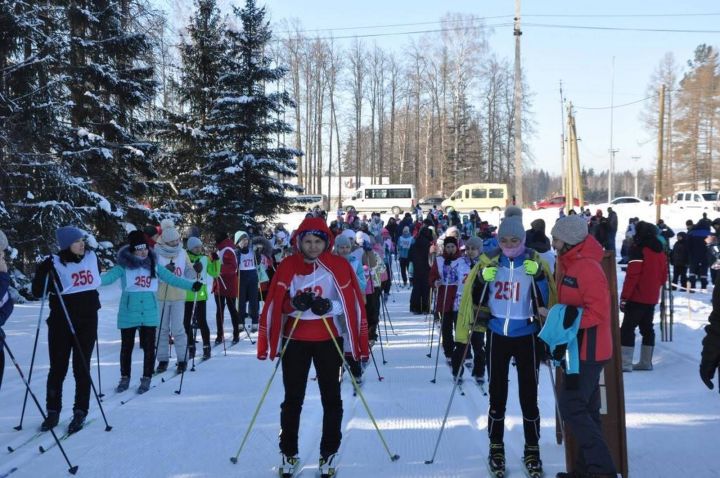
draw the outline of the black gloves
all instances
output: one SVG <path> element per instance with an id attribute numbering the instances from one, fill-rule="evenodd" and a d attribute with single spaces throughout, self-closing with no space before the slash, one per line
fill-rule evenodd
<path id="1" fill-rule="evenodd" d="M 175 272 L 175 263 L 172 261 L 170 261 L 165 267 L 168 271 L 174 274 Z"/>
<path id="2" fill-rule="evenodd" d="M 197 281 L 195 282 L 194 282 L 192 286 L 192 290 L 193 292 L 197 292 L 200 291 L 203 285 L 203 282 Z"/>
<path id="3" fill-rule="evenodd" d="M 567 329 L 571 328 L 575 321 L 578 315 L 578 311 L 576 307 L 570 305 L 566 305 L 565 312 L 563 322 L 563 328 Z"/>
<path id="4" fill-rule="evenodd" d="M 315 298 L 315 294 L 309 291 L 305 291 L 298 294 L 293 297 L 291 302 L 293 307 L 297 310 L 302 312 L 306 311 L 311 308 L 312 305 Z"/>
<path id="5" fill-rule="evenodd" d="M 312 311 L 315 315 L 322 316 L 326 315 L 332 308 L 332 303 L 329 299 L 320 297 L 315 297 L 312 303 L 311 308 Z"/>
<path id="6" fill-rule="evenodd" d="M 52 256 L 48 256 L 48 257 L 38 264 L 36 272 L 42 274 L 43 276 L 48 274 L 51 270 L 53 267 L 53 260 Z"/>
<path id="7" fill-rule="evenodd" d="M 196 273 L 199 274 L 202 272 L 203 268 L 202 262 L 198 261 L 193 264 L 193 268 Z"/>
<path id="8" fill-rule="evenodd" d="M 718 360 L 712 361 L 703 359 L 700 364 L 699 370 L 700 376 L 702 380 L 707 387 L 712 390 L 715 387 L 712 381 L 715 377 L 715 375 L 719 368 L 720 364 Z"/>
<path id="9" fill-rule="evenodd" d="M 557 361 L 561 361 L 564 360 L 567 349 L 567 344 L 561 344 L 556 346 L 552 353 L 552 358 Z"/>

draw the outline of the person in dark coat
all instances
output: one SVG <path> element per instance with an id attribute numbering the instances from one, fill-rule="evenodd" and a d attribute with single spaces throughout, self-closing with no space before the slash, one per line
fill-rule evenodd
<path id="1" fill-rule="evenodd" d="M 430 266 L 429 253 L 433 240 L 433 235 L 431 230 L 427 227 L 422 227 L 409 251 L 409 260 L 413 267 L 413 286 L 410 301 L 410 311 L 416 314 L 425 314 L 429 312 L 430 308 L 430 295 L 429 278 Z"/>
<path id="2" fill-rule="evenodd" d="M 703 218 L 694 225 L 688 234 L 689 277 L 688 277 L 691 289 L 695 289 L 698 279 L 700 280 L 701 289 L 706 290 L 708 282 L 708 268 L 709 264 L 708 251 L 706 239 L 710 234 L 710 221 Z"/>
<path id="3" fill-rule="evenodd" d="M 712 302 L 712 310 L 708 319 L 709 324 L 705 326 L 706 334 L 702 342 L 701 362 L 699 369 L 700 376 L 704 384 L 711 390 L 714 388 L 713 380 L 716 376 L 720 377 L 719 370 L 720 368 L 720 282 L 716 281 L 713 291 Z M 720 378 L 718 384 L 720 388 Z"/>
<path id="4" fill-rule="evenodd" d="M 97 289 L 100 285 L 100 267 L 97 255 L 85 247 L 85 232 L 72 226 L 64 226 L 55 231 L 59 253 L 49 256 L 39 264 L 32 282 L 32 292 L 35 297 L 42 297 L 47 292 L 50 312 L 47 321 L 48 329 L 49 369 L 46 388 L 46 417 L 40 429 L 46 431 L 57 426 L 62 406 L 63 385 L 72 355 L 73 373 L 75 380 L 75 399 L 73 407 L 73 418 L 68 427 L 68 433 L 79 431 L 83 426 L 88 412 L 91 388 L 91 379 L 89 374 L 90 362 L 97 335 L 98 311 L 101 307 Z M 68 320 L 73 324 L 71 329 Z"/>
<path id="5" fill-rule="evenodd" d="M 677 234 L 677 238 L 670 255 L 671 263 L 673 267 L 672 286 L 673 290 L 685 288 L 687 281 L 687 275 L 689 256 L 688 258 L 687 237 L 687 233 L 681 231 Z"/>
<path id="6" fill-rule="evenodd" d="M 618 229 L 618 218 L 617 214 L 612 207 L 608 207 L 607 209 L 608 217 L 607 215 L 608 227 L 608 236 L 606 249 L 614 251 L 616 250 L 616 237 Z"/>

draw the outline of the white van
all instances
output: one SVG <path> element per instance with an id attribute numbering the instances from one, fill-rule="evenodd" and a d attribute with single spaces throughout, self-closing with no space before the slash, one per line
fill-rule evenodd
<path id="1" fill-rule="evenodd" d="M 509 202 L 508 198 L 507 185 L 503 183 L 473 183 L 463 185 L 457 188 L 449 198 L 442 202 L 442 207 L 445 212 L 451 208 L 457 211 L 488 210 L 500 210 L 505 208 Z"/>
<path id="2" fill-rule="evenodd" d="M 369 185 L 360 187 L 353 195 L 351 199 L 343 201 L 343 206 L 347 212 L 351 207 L 358 211 L 383 212 L 391 211 L 394 214 L 399 214 L 405 211 L 412 211 L 416 203 L 416 197 L 415 186 L 412 184 L 389 184 L 385 185 Z"/>
<path id="3" fill-rule="evenodd" d="M 718 201 L 718 193 L 710 191 L 680 191 L 675 194 L 674 204 L 678 206 L 681 209 L 696 209 L 720 211 L 720 204 Z"/>

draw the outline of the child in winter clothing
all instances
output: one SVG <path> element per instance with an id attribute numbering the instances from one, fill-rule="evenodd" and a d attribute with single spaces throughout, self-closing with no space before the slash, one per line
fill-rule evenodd
<path id="1" fill-rule="evenodd" d="M 579 354 L 579 374 L 565 376 L 565 387 L 559 391 L 558 404 L 562 418 L 578 441 L 578 449 L 582 456 L 574 461 L 584 468 L 572 473 L 558 473 L 557 477 L 568 478 L 580 476 L 614 477 L 616 472 L 614 464 L 600 427 L 600 397 L 599 380 L 603 367 L 612 356 L 612 338 L 607 280 L 600 264 L 603 256 L 602 246 L 588 232 L 586 221 L 580 215 L 569 215 L 559 219 L 552 230 L 553 246 L 558 253 L 558 266 L 562 273 L 558 280 L 558 303 L 566 305 L 563 321 L 566 329 L 574 326 L 579 310 L 583 309 L 579 326 L 581 333 L 578 337 Z M 562 359 L 565 353 L 561 350 L 554 358 Z"/>
<path id="2" fill-rule="evenodd" d="M 453 354 L 452 365 L 453 376 L 462 375 L 463 371 L 463 358 L 467 359 L 471 355 L 463 356 L 468 339 L 468 335 L 472 347 L 473 363 L 472 375 L 478 383 L 484 383 L 485 373 L 485 328 L 477 325 L 470 330 L 472 323 L 461 326 L 462 322 L 459 318 L 455 330 L 455 346 Z M 462 298 L 466 292 L 469 297 L 472 293 L 471 288 L 465 289 L 465 285 L 472 270 L 477 263 L 482 250 L 482 240 L 476 236 L 468 239 L 465 244 L 465 255 L 457 260 L 457 290 L 454 308 L 456 315 L 460 309 Z"/>
<path id="3" fill-rule="evenodd" d="M 90 362 L 97 335 L 98 311 L 101 307 L 97 290 L 100 285 L 99 261 L 95 253 L 85 248 L 86 232 L 71 226 L 64 226 L 55 231 L 59 251 L 57 255 L 51 255 L 39 264 L 32 285 L 33 296 L 41 297 L 47 292 L 50 311 L 47 321 L 50 368 L 47 378 L 47 393 L 46 397 L 47 417 L 41 425 L 41 431 L 47 431 L 58 424 L 62 403 L 63 384 L 67 371 L 71 354 L 75 381 L 75 401 L 73 407 L 73 418 L 68 427 L 68 433 L 73 433 L 82 429 L 89 407 L 91 383 L 89 374 Z M 68 320 L 72 323 L 74 334 L 68 324 Z M 75 344 L 75 338 L 80 343 L 78 348 Z"/>
<path id="4" fill-rule="evenodd" d="M 160 373 L 168 369 L 170 357 L 170 336 L 172 336 L 176 351 L 178 372 L 182 372 L 186 368 L 187 360 L 186 352 L 188 340 L 183 323 L 184 317 L 186 292 L 181 288 L 175 287 L 161 278 L 158 288 L 157 296 L 160 300 L 161 311 L 157 342 L 157 353 L 158 365 L 156 371 Z M 161 224 L 162 232 L 159 240 L 154 249 L 158 256 L 158 265 L 165 268 L 178 277 L 192 277 L 194 273 L 190 260 L 180 241 L 181 237 L 171 220 L 163 220 Z"/>
<path id="5" fill-rule="evenodd" d="M 155 253 L 150 250 L 148 243 L 142 231 L 132 231 L 128 237 L 128 244 L 119 250 L 117 265 L 105 273 L 101 275 L 101 284 L 105 286 L 121 280 L 122 294 L 120 298 L 117 323 L 121 333 L 121 346 L 120 357 L 121 379 L 115 391 L 122 392 L 128 389 L 130 383 L 132 352 L 134 347 L 135 333 L 139 330 L 141 348 L 144 352 L 143 374 L 137 393 L 143 393 L 149 390 L 155 359 L 155 336 L 159 321 L 156 293 L 158 289 L 159 279 L 172 286 L 187 290 L 199 290 L 203 283 L 189 281 L 175 275 L 166 268 L 159 265 Z M 178 357 L 185 353 L 183 349 L 178 352 Z"/>
<path id="6" fill-rule="evenodd" d="M 672 286 L 673 290 L 681 289 L 685 288 L 688 282 L 687 274 L 688 266 L 687 234 L 681 231 L 677 233 L 677 238 L 670 255 L 670 259 L 673 266 Z"/>
<path id="7" fill-rule="evenodd" d="M 10 281 L 10 277 L 8 273 L 8 267 L 5 258 L 5 252 L 8 247 L 8 242 L 4 233 L 0 229 L 0 386 L 1 388 L 5 363 L 4 348 L 4 341 L 5 335 L 2 327 L 9 317 L 13 310 L 14 303 L 9 293 Z"/>
<path id="8" fill-rule="evenodd" d="M 233 328 L 233 339 L 239 340 L 239 318 L 235 303 L 238 296 L 238 264 L 233 242 L 224 231 L 216 233 L 216 249 L 218 250 L 211 255 L 212 262 L 220 261 L 220 272 L 213 285 L 213 293 L 216 304 L 216 335 L 215 344 L 218 345 L 224 342 L 224 310 L 226 305 L 230 314 Z"/>
<path id="9" fill-rule="evenodd" d="M 407 287 L 408 283 L 407 271 L 409 264 L 409 252 L 410 248 L 414 242 L 414 238 L 410 233 L 410 228 L 406 226 L 402 229 L 402 234 L 397 241 L 397 252 L 399 261 L 400 271 L 403 283 L 403 287 Z"/>
<path id="10" fill-rule="evenodd" d="M 279 354 L 281 358 L 285 396 L 281 408 L 280 450 L 282 455 L 280 469 L 281 473 L 294 473 L 298 464 L 298 438 L 300 419 L 310 365 L 314 363 L 323 409 L 319 467 L 322 474 L 334 473 L 334 462 L 341 440 L 342 405 L 339 376 L 343 363 L 342 344 L 342 330 L 346 331 L 353 359 L 366 361 L 369 357 L 366 321 L 361 301 L 362 294 L 351 265 L 344 259 L 331 254 L 333 239 L 325 221 L 319 218 L 306 218 L 299 226 L 295 240 L 299 251 L 281 262 L 272 281 L 261 317 L 257 348 L 257 359 L 275 358 Z"/>
<path id="11" fill-rule="evenodd" d="M 489 394 L 488 431 L 490 439 L 489 466 L 494 470 L 505 470 L 505 460 L 503 439 L 505 414 L 508 391 L 508 378 L 510 362 L 514 357 L 517 370 L 525 440 L 524 462 L 527 469 L 536 473 L 542 471 L 539 448 L 540 418 L 537 402 L 538 370 L 539 366 L 536 335 L 539 330 L 539 323 L 534 319 L 540 307 L 545 307 L 554 300 L 554 284 L 547 263 L 534 251 L 525 247 L 525 232 L 522 222 L 522 210 L 514 206 L 509 206 L 498 230 L 499 248 L 482 254 L 468 281 L 473 284 L 472 300 L 461 303 L 462 324 L 467 330 L 475 318 L 471 305 L 484 308 L 478 312 L 481 319 L 487 320 L 487 354 L 489 366 Z"/>
<path id="12" fill-rule="evenodd" d="M 459 274 L 458 274 L 456 261 L 460 256 L 457 240 L 454 236 L 449 236 L 444 239 L 442 255 L 437 256 L 430 271 L 429 279 L 430 286 L 436 288 L 435 315 L 435 322 L 441 322 L 443 351 L 447 361 L 451 362 L 454 346 L 453 332 L 456 319 L 454 308 L 455 299 Z"/>
<path id="13" fill-rule="evenodd" d="M 249 316 L 251 320 L 251 331 L 256 332 L 258 325 L 259 291 L 259 280 L 257 268 L 258 258 L 254 249 L 250 244 L 250 238 L 247 232 L 243 231 L 238 231 L 235 235 L 236 252 L 239 268 L 238 311 L 240 322 L 239 327 L 240 331 L 245 329 L 245 319 Z M 233 336 L 233 343 L 239 342 L 239 337 Z"/>
<path id="14" fill-rule="evenodd" d="M 629 372 L 636 370 L 652 370 L 652 358 L 655 340 L 655 334 L 653 328 L 654 309 L 660 298 L 660 291 L 667 278 L 667 258 L 662 245 L 659 240 L 656 227 L 652 224 L 640 220 L 636 226 L 636 232 L 626 275 L 620 299 L 620 308 L 624 313 L 621 329 L 621 337 L 623 364 L 623 372 Z M 642 337 L 641 359 L 639 363 L 632 365 L 636 327 L 639 327 Z"/>
<path id="15" fill-rule="evenodd" d="M 197 292 L 187 292 L 185 304 L 184 325 L 189 344 L 189 358 L 194 358 L 196 354 L 195 335 L 192 330 L 200 329 L 203 346 L 203 359 L 209 359 L 211 355 L 210 348 L 210 331 L 207 321 L 206 308 L 208 296 L 207 285 L 209 278 L 218 278 L 220 271 L 220 261 L 211 259 L 203 253 L 202 241 L 197 237 L 190 237 L 187 242 L 188 254 L 192 267 L 191 279 L 202 282 L 204 286 Z"/>

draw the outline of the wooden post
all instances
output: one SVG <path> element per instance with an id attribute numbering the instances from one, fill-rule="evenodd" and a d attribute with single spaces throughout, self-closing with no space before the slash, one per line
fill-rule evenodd
<path id="1" fill-rule="evenodd" d="M 602 266 L 608 280 L 610 300 L 610 311 L 613 346 L 613 354 L 611 360 L 606 364 L 600 377 L 600 391 L 601 407 L 600 412 L 603 434 L 618 472 L 625 478 L 628 478 L 629 468 L 627 453 L 627 445 L 624 394 L 624 385 L 622 369 L 616 268 L 614 251 L 605 251 L 602 262 Z M 576 471 L 577 457 L 579 453 L 576 441 L 569 428 L 564 426 L 565 438 L 566 466 L 568 471 Z M 563 371 L 556 369 L 556 386 L 559 394 L 564 388 L 564 376 Z M 559 433 L 560 426 L 556 423 L 556 433 Z M 562 437 L 555 435 L 559 444 Z M 556 277 L 559 277 L 560 271 L 556 269 Z"/>
<path id="2" fill-rule="evenodd" d="M 660 87 L 659 100 L 658 136 L 656 180 L 655 194 L 656 214 L 656 224 L 661 217 L 662 191 L 662 181 L 663 155 L 664 117 L 665 95 L 665 84 Z"/>

